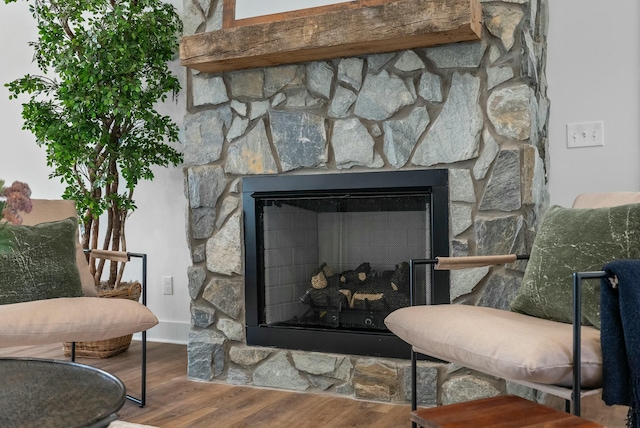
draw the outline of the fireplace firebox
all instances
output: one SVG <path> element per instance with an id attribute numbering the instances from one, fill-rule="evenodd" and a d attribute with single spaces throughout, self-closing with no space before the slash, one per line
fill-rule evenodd
<path id="1" fill-rule="evenodd" d="M 247 344 L 299 350 L 400 358 L 409 357 L 409 347 L 385 328 L 383 320 L 393 310 L 409 305 L 409 260 L 448 255 L 448 170 L 412 170 L 388 172 L 243 177 L 243 200 L 245 227 L 245 252 L 246 258 L 245 289 Z M 417 302 L 449 303 L 449 278 L 447 272 L 427 272 L 416 282 L 428 285 L 416 291 Z"/>

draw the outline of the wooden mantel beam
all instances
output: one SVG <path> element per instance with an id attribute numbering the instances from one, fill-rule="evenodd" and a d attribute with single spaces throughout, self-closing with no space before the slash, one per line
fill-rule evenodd
<path id="1" fill-rule="evenodd" d="M 322 14 L 235 27 L 183 37 L 180 44 L 181 65 L 203 72 L 210 73 L 326 59 L 425 47 L 464 41 L 480 40 L 482 32 L 481 23 L 482 13 L 479 0 L 399 0 L 375 6 L 370 6 L 344 11 L 333 11 Z"/>

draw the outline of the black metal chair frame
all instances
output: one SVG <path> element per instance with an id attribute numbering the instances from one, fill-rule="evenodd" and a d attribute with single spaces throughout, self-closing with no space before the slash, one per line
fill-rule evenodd
<path id="1" fill-rule="evenodd" d="M 140 398 L 137 398 L 127 393 L 126 398 L 142 407 L 144 407 L 146 403 L 146 385 L 147 363 L 147 330 L 141 332 L 142 340 L 141 382 L 141 387 Z M 129 253 L 128 251 L 127 255 L 129 259 L 132 257 L 141 259 L 142 265 L 142 290 L 141 294 L 142 298 L 142 304 L 146 306 L 147 304 L 147 255 L 140 253 Z M 75 362 L 76 342 L 71 342 L 71 361 Z"/>
<path id="2" fill-rule="evenodd" d="M 583 280 L 592 279 L 600 279 L 606 277 L 605 271 L 591 271 L 587 272 L 575 272 L 573 275 L 573 293 L 574 297 L 573 302 L 573 372 L 571 392 L 571 400 L 566 402 L 566 411 L 580 417 L 581 409 L 581 370 L 575 368 L 581 367 L 581 354 L 580 350 L 581 338 L 581 323 L 575 321 L 581 319 L 582 307 L 582 286 Z M 417 291 L 415 277 L 415 265 L 430 265 L 431 275 L 433 279 L 433 270 L 438 261 L 437 259 L 410 259 L 410 303 L 412 307 L 416 305 L 415 298 Z M 411 351 L 411 411 L 417 410 L 417 355 L 412 346 Z M 523 260 L 529 259 L 526 255 L 518 255 L 516 259 Z M 416 423 L 412 421 L 412 427 L 417 427 Z M 428 296 L 432 296 L 434 294 L 432 289 Z M 426 304 L 433 304 L 429 300 Z"/>

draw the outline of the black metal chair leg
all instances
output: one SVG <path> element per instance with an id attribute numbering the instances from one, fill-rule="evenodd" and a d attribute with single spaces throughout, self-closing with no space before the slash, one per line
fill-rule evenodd
<path id="1" fill-rule="evenodd" d="M 142 350 L 141 373 L 141 395 L 139 399 L 127 394 L 126 398 L 142 407 L 144 407 L 146 403 L 146 385 L 147 363 L 147 331 L 142 331 Z M 142 264 L 142 304 L 146 306 L 147 304 L 147 255 L 138 253 L 127 253 L 131 257 L 141 258 Z"/>
<path id="2" fill-rule="evenodd" d="M 146 403 L 146 385 L 147 363 L 147 332 L 142 330 L 142 347 L 141 370 L 141 394 L 139 398 L 127 394 L 126 398 L 142 407 L 144 407 Z M 128 257 L 142 258 L 142 304 L 146 306 L 147 304 L 147 255 L 139 253 L 127 253 Z M 76 342 L 71 342 L 71 361 L 75 363 L 76 355 Z"/>
<path id="3" fill-rule="evenodd" d="M 142 335 L 142 347 L 141 370 L 141 394 L 140 399 L 128 394 L 127 393 L 126 398 L 135 403 L 139 405 L 141 408 L 145 406 L 146 402 L 146 392 L 147 356 L 147 332 L 143 330 Z M 71 361 L 75 363 L 76 357 L 76 342 L 71 342 Z"/>
<path id="4" fill-rule="evenodd" d="M 141 373 L 141 394 L 140 399 L 128 394 L 127 393 L 126 398 L 135 403 L 139 405 L 141 408 L 145 406 L 146 402 L 146 375 L 147 369 L 146 365 L 147 359 L 147 332 L 143 330 L 142 335 L 142 350 Z"/>
<path id="5" fill-rule="evenodd" d="M 582 312 L 581 308 L 582 302 L 582 296 L 581 289 L 583 279 L 595 279 L 602 278 L 607 274 L 603 271 L 592 271 L 590 272 L 574 272 L 573 275 L 573 340 L 573 373 L 572 392 L 571 396 L 573 404 L 573 414 L 577 416 L 581 416 L 581 326 Z"/>
<path id="6" fill-rule="evenodd" d="M 411 410 L 413 411 L 417 410 L 417 356 L 413 348 L 411 351 Z M 412 428 L 417 428 L 417 423 L 412 421 Z"/>

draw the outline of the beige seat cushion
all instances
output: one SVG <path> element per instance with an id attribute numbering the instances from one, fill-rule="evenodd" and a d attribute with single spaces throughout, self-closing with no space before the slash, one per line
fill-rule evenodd
<path id="1" fill-rule="evenodd" d="M 90 341 L 110 339 L 146 330 L 156 325 L 158 321 L 154 314 L 145 306 L 131 300 L 90 297 L 74 297 L 72 298 L 59 298 L 3 305 L 0 311 L 0 346 L 12 346 L 35 345 L 69 341 Z"/>
<path id="2" fill-rule="evenodd" d="M 537 318 L 522 314 L 490 308 L 464 305 L 409 306 L 395 311 L 384 320 L 387 328 L 412 346 L 417 352 L 506 379 L 565 386 L 570 386 L 572 379 L 572 325 Z M 602 361 L 599 331 L 592 327 L 582 327 L 582 385 L 586 388 L 600 387 L 602 378 Z"/>

